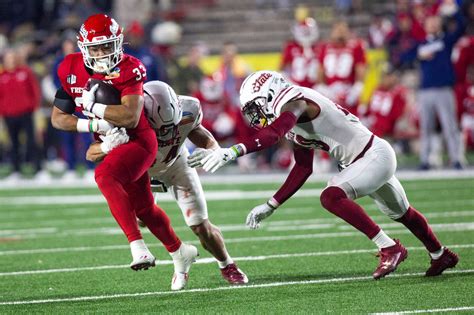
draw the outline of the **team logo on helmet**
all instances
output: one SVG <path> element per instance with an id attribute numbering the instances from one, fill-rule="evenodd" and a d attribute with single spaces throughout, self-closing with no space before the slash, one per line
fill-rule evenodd
<path id="1" fill-rule="evenodd" d="M 253 92 L 259 92 L 261 88 L 265 83 L 271 76 L 271 74 L 269 73 L 262 73 L 255 81 L 252 85 Z"/>

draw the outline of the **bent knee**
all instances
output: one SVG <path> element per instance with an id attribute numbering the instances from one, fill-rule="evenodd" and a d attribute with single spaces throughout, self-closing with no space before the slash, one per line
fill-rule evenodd
<path id="1" fill-rule="evenodd" d="M 336 186 L 330 186 L 323 190 L 323 191 L 320 196 L 320 201 L 322 206 L 326 209 L 330 209 L 334 207 L 335 203 L 342 199 L 347 198 L 347 196 L 345 192 L 340 188 Z"/>
<path id="2" fill-rule="evenodd" d="M 205 220 L 199 224 L 191 225 L 190 227 L 193 232 L 197 235 L 211 235 L 213 231 L 213 227 L 209 222 L 208 220 Z"/>

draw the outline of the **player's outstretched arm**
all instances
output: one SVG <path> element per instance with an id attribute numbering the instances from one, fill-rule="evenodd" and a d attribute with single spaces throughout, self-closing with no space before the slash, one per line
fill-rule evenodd
<path id="1" fill-rule="evenodd" d="M 314 150 L 295 145 L 294 152 L 295 163 L 285 182 L 275 194 L 275 195 L 264 204 L 257 206 L 251 210 L 246 219 L 246 225 L 253 230 L 259 228 L 261 221 L 272 215 L 275 210 L 295 193 L 305 183 L 307 179 L 312 173 L 313 169 L 312 165 L 313 165 Z"/>
<path id="2" fill-rule="evenodd" d="M 201 162 L 205 157 L 209 155 L 215 150 L 219 149 L 220 147 L 218 143 L 210 132 L 206 128 L 200 125 L 189 133 L 188 138 L 191 142 L 197 146 L 192 155 L 188 157 L 188 161 L 187 162 L 189 166 L 194 168 L 203 166 Z"/>

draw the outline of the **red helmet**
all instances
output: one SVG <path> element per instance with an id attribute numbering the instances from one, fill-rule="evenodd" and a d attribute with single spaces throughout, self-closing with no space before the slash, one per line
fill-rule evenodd
<path id="1" fill-rule="evenodd" d="M 83 23 L 77 36 L 78 42 L 78 46 L 82 52 L 85 65 L 95 72 L 102 73 L 108 73 L 121 61 L 123 53 L 122 45 L 123 39 L 122 29 L 114 19 L 104 14 L 97 14 L 91 16 Z M 91 55 L 91 49 L 95 46 L 101 46 L 106 53 L 99 56 L 95 56 Z"/>
<path id="2" fill-rule="evenodd" d="M 292 28 L 292 33 L 296 41 L 300 44 L 304 46 L 311 45 L 319 39 L 319 30 L 318 26 L 316 22 L 313 18 L 307 17 L 303 21 L 295 23 Z"/>

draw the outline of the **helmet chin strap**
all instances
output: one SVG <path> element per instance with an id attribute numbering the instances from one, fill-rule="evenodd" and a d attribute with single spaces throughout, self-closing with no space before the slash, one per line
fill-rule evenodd
<path id="1" fill-rule="evenodd" d="M 101 73 L 109 74 L 110 72 L 109 65 L 107 61 L 101 61 L 105 59 L 104 57 L 103 59 L 99 60 L 95 59 L 93 60 L 94 64 L 94 71 Z"/>

